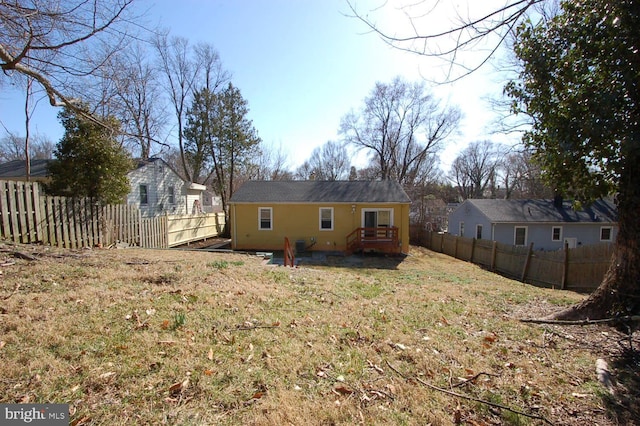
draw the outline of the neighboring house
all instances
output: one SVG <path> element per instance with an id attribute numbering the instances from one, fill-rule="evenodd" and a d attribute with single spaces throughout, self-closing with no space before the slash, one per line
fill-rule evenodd
<path id="1" fill-rule="evenodd" d="M 442 199 L 430 198 L 429 196 L 425 196 L 421 201 L 414 201 L 412 205 L 412 210 L 410 217 L 412 225 L 421 227 L 429 231 L 439 231 L 446 228 L 448 211 L 447 210 L 447 205 Z"/>
<path id="2" fill-rule="evenodd" d="M 232 243 L 232 249 L 259 250 L 283 250 L 285 236 L 297 250 L 337 251 L 376 250 L 398 253 L 409 253 L 409 210 L 411 201 L 400 185 L 392 181 L 246 181 L 232 196 L 230 202 L 230 212 Z"/>
<path id="3" fill-rule="evenodd" d="M 158 158 L 151 158 L 147 160 L 138 160 L 136 168 L 127 174 L 130 182 L 131 189 L 126 201 L 130 205 L 137 205 L 144 217 L 151 217 L 166 214 L 178 215 L 202 213 L 202 193 L 207 188 L 203 185 L 184 181 L 166 162 Z"/>
<path id="4" fill-rule="evenodd" d="M 26 160 L 14 160 L 1 164 L 0 165 L 0 180 L 13 180 L 26 181 Z M 49 163 L 54 160 L 48 159 L 32 159 L 30 162 L 30 181 L 36 181 L 45 182 L 49 181 L 48 168 Z"/>
<path id="5" fill-rule="evenodd" d="M 602 199 L 581 210 L 573 210 L 571 202 L 555 199 L 507 199 L 468 199 L 449 215 L 449 234 L 471 238 L 492 240 L 511 245 L 524 246 L 533 243 L 535 250 L 555 250 L 562 249 L 566 243 L 571 248 L 605 242 L 614 242 L 617 234 L 617 209 L 610 199 Z"/>
<path id="6" fill-rule="evenodd" d="M 164 214 L 173 214 L 178 215 L 214 212 L 220 210 L 214 203 L 220 200 L 211 193 L 205 194 L 206 187 L 203 185 L 184 181 L 166 162 L 158 158 L 151 158 L 147 160 L 138 160 L 134 169 L 127 174 L 131 189 L 126 198 L 126 204 L 137 205 L 144 217 L 152 217 Z M 14 160 L 0 165 L 0 180 L 26 180 L 25 160 Z M 48 165 L 52 160 L 31 160 L 31 181 L 49 182 Z"/>

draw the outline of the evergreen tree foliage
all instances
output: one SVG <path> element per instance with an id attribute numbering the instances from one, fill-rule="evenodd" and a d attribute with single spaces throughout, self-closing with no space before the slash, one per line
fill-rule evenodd
<path id="1" fill-rule="evenodd" d="M 54 153 L 56 160 L 49 166 L 49 172 L 52 180 L 48 188 L 48 192 L 57 195 L 76 197 L 89 197 L 106 204 L 113 204 L 122 203 L 130 189 L 127 174 L 131 169 L 132 162 L 128 154 L 118 143 L 113 133 L 113 129 L 118 129 L 118 124 L 115 119 L 108 117 L 102 118 L 101 123 L 109 122 L 108 128 L 73 109 L 65 108 L 57 115 L 65 129 L 65 134 L 56 146 Z"/>
<path id="2" fill-rule="evenodd" d="M 229 83 L 227 87 L 219 92 L 212 92 L 205 88 L 196 92 L 192 105 L 187 114 L 187 122 L 184 133 L 186 158 L 191 159 L 195 177 L 197 172 L 208 171 L 213 189 L 221 198 L 223 210 L 227 213 L 227 204 L 238 184 L 237 178 L 254 165 L 253 161 L 259 153 L 259 145 L 261 141 L 248 115 L 248 102 L 243 98 L 239 89 Z"/>

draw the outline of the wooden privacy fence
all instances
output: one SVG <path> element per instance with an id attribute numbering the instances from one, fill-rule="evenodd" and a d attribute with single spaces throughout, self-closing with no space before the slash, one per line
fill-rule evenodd
<path id="1" fill-rule="evenodd" d="M 167 243 L 168 247 L 172 247 L 217 236 L 223 232 L 225 225 L 225 218 L 224 213 L 214 213 L 204 214 L 194 215 L 178 215 L 166 216 L 166 223 Z"/>
<path id="2" fill-rule="evenodd" d="M 611 244 L 600 244 L 556 251 L 535 251 L 532 243 L 528 246 L 514 246 L 488 240 L 478 240 L 434 232 L 428 232 L 424 241 L 427 248 L 459 259 L 477 264 L 502 275 L 539 286 L 577 291 L 591 291 L 598 287 L 610 264 L 613 248 Z"/>
<path id="3" fill-rule="evenodd" d="M 137 206 L 123 205 L 101 205 L 89 199 L 45 196 L 39 184 L 32 182 L 0 181 L 0 237 L 18 243 L 40 243 L 66 248 L 76 248 L 100 246 L 105 247 L 115 244 L 148 248 L 167 248 L 193 241 L 216 236 L 221 232 L 224 225 L 224 214 L 204 214 L 196 216 L 161 216 L 150 218 L 143 218 Z"/>

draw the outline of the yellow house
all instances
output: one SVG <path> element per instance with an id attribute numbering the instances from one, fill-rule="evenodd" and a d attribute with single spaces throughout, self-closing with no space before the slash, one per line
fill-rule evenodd
<path id="1" fill-rule="evenodd" d="M 409 216 L 410 198 L 398 183 L 393 181 L 246 181 L 233 195 L 229 203 L 230 209 L 232 248 L 236 250 L 283 250 L 285 236 L 297 250 L 332 251 L 348 252 L 374 250 L 392 253 L 409 253 Z"/>

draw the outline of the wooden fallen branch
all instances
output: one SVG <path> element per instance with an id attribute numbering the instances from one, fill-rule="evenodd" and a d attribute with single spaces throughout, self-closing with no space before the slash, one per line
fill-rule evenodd
<path id="1" fill-rule="evenodd" d="M 460 387 L 473 382 L 480 377 L 480 376 L 485 375 L 492 377 L 500 377 L 500 375 L 491 373 L 484 372 L 480 372 L 471 377 L 451 386 L 452 387 Z"/>
<path id="2" fill-rule="evenodd" d="M 417 377 L 413 377 L 411 378 L 429 388 L 455 397 L 472 401 L 487 405 L 492 407 L 509 411 L 518 415 L 521 415 L 526 417 L 543 421 L 548 424 L 553 425 L 553 423 L 546 418 L 542 416 L 531 414 L 518 410 L 509 407 L 504 405 L 466 395 L 438 387 L 427 382 Z M 390 369 L 406 380 L 409 378 L 395 368 L 389 361 L 385 360 Z"/>
<path id="3" fill-rule="evenodd" d="M 279 328 L 280 326 L 279 324 L 275 325 L 276 324 L 272 325 L 262 325 L 242 326 L 238 326 L 234 328 L 229 328 L 225 330 L 227 331 L 245 331 L 257 329 L 266 329 Z"/>
<path id="4" fill-rule="evenodd" d="M 12 256 L 30 261 L 34 261 L 38 260 L 38 258 L 34 256 L 23 252 L 18 251 L 14 251 L 10 253 Z"/>
<path id="5" fill-rule="evenodd" d="M 589 319 L 572 321 L 568 320 L 537 319 L 521 319 L 518 321 L 525 323 L 543 324 L 562 325 L 576 325 L 583 326 L 588 325 L 611 324 L 616 324 L 632 322 L 640 322 L 640 315 L 635 315 L 631 316 L 625 316 L 593 320 Z"/>

